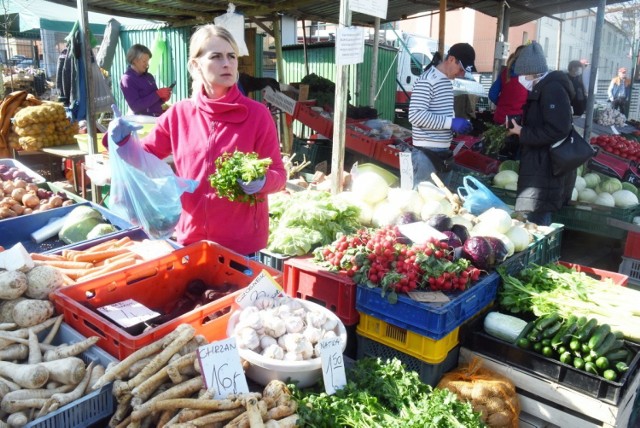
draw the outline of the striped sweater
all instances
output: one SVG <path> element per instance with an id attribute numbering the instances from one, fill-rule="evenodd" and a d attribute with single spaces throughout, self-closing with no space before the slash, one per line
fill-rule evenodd
<path id="1" fill-rule="evenodd" d="M 412 127 L 412 140 L 414 146 L 434 148 L 448 149 L 452 138 L 451 125 L 454 114 L 453 86 L 449 78 L 434 66 L 420 76 L 414 86 L 411 97 L 408 117 Z"/>

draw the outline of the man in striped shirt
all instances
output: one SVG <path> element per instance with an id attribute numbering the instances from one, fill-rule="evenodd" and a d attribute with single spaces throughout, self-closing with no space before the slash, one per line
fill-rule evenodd
<path id="1" fill-rule="evenodd" d="M 412 144 L 428 157 L 420 163 L 418 175 L 422 177 L 430 177 L 431 172 L 439 172 L 440 177 L 447 185 L 449 166 L 452 155 L 450 148 L 453 132 L 460 134 L 468 134 L 472 129 L 472 125 L 467 119 L 454 117 L 454 100 L 452 80 L 456 78 L 462 78 L 468 73 L 475 71 L 475 52 L 472 46 L 466 43 L 460 43 L 452 45 L 444 60 L 436 64 L 434 59 L 414 85 L 411 97 L 408 117 L 412 127 Z"/>

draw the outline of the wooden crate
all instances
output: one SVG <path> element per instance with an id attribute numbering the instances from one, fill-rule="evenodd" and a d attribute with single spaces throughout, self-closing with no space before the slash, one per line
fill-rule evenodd
<path id="1" fill-rule="evenodd" d="M 627 427 L 632 411 L 637 391 L 640 386 L 640 373 L 633 379 L 618 406 L 611 405 L 562 385 L 536 376 L 523 370 L 511 366 L 505 363 L 463 347 L 460 351 L 459 364 L 467 364 L 474 356 L 482 358 L 484 367 L 509 378 L 517 388 L 522 412 L 536 417 L 559 427 L 602 428 Z"/>

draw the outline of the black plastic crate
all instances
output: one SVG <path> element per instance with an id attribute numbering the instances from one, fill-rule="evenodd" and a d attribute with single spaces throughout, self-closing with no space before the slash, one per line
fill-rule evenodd
<path id="1" fill-rule="evenodd" d="M 536 352 L 523 349 L 487 334 L 482 329 L 482 320 L 478 320 L 474 325 L 473 332 L 466 337 L 464 345 L 473 351 L 493 357 L 498 360 L 571 388 L 607 403 L 617 405 L 625 393 L 629 384 L 633 382 L 640 366 L 640 345 L 625 340 L 625 347 L 633 351 L 635 356 L 628 365 L 629 369 L 619 381 L 609 381 L 603 378 L 565 364 L 555 359 L 548 358 Z"/>
<path id="2" fill-rule="evenodd" d="M 301 163 L 305 159 L 311 163 L 302 171 L 313 173 L 316 166 L 324 161 L 327 161 L 327 169 L 326 173 L 330 173 L 332 148 L 332 143 L 330 140 L 320 139 L 306 139 L 294 138 L 293 147 L 293 151 L 296 155 L 294 162 Z"/>

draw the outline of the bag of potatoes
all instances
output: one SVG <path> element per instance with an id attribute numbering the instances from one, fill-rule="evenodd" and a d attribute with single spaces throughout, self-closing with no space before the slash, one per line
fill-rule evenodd
<path id="1" fill-rule="evenodd" d="M 517 428 L 519 424 L 519 418 L 520 408 L 514 384 L 507 378 L 482 367 L 482 361 L 478 358 L 474 358 L 467 366 L 461 366 L 456 370 L 446 373 L 436 387 L 448 389 L 456 394 L 461 401 L 467 401 L 471 403 L 475 411 L 481 413 L 483 422 L 493 428 L 509 427 Z"/>

